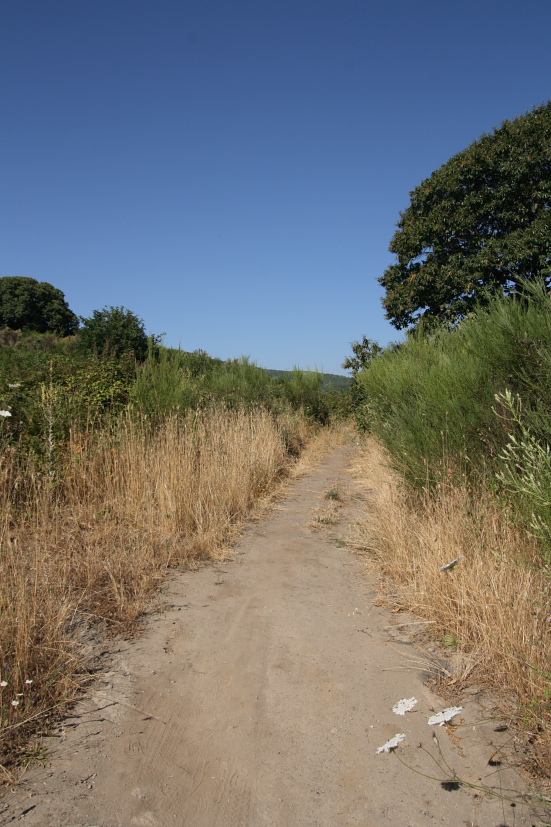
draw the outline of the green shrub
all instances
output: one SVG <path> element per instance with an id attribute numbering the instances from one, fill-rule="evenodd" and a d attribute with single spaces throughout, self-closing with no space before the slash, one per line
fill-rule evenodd
<path id="1" fill-rule="evenodd" d="M 429 335 L 418 332 L 412 334 L 404 344 L 385 353 L 357 376 L 365 398 L 358 406 L 359 423 L 378 433 L 410 480 L 421 484 L 441 478 L 442 472 L 448 473 L 450 463 L 466 474 L 495 470 L 500 463 L 499 456 L 509 438 L 506 424 L 495 412 L 495 395 L 510 391 L 521 396 L 530 427 L 536 438 L 544 441 L 551 432 L 551 358 L 551 299 L 542 285 L 528 286 L 523 296 L 515 298 L 494 298 L 487 309 L 472 315 L 459 326 L 449 330 L 443 329 Z"/>
<path id="2" fill-rule="evenodd" d="M 73 354 L 69 355 L 59 348 L 45 350 L 3 347 L 0 350 L 0 407 L 12 413 L 3 430 L 4 440 L 40 457 L 48 457 L 49 463 L 53 455 L 67 440 L 71 429 L 84 430 L 97 422 L 116 415 L 128 404 L 130 390 L 135 380 L 135 364 L 133 360 L 123 359 L 85 357 Z"/>
<path id="3" fill-rule="evenodd" d="M 357 406 L 357 424 L 376 433 L 388 448 L 395 466 L 416 487 L 429 487 L 437 483 L 453 484 L 457 480 L 477 481 L 482 478 L 507 502 L 507 506 L 524 524 L 525 528 L 542 542 L 546 559 L 551 560 L 551 299 L 543 284 L 526 285 L 521 296 L 494 298 L 486 309 L 470 316 L 460 326 L 426 335 L 416 331 L 403 345 L 386 352 L 356 378 L 364 396 Z"/>
<path id="4" fill-rule="evenodd" d="M 100 355 L 108 355 L 121 357 L 130 354 L 138 361 L 143 361 L 148 353 L 148 340 L 143 321 L 129 310 L 123 307 L 111 307 L 107 306 L 100 310 L 94 310 L 92 317 L 87 318 L 81 317 L 82 326 L 77 333 L 79 349 L 84 353 Z M 152 339 L 157 343 L 156 337 Z"/>
<path id="5" fill-rule="evenodd" d="M 151 417 L 161 417 L 172 412 L 221 404 L 230 409 L 249 409 L 263 407 L 277 414 L 288 408 L 295 410 L 302 409 L 308 417 L 325 425 L 342 405 L 341 393 L 324 389 L 324 376 L 316 371 L 294 371 L 283 375 L 273 376 L 246 358 L 224 361 L 212 358 L 202 351 L 191 353 L 160 347 L 137 369 L 136 382 L 130 393 L 130 401 L 137 410 Z"/>
<path id="6" fill-rule="evenodd" d="M 148 360 L 137 368 L 136 379 L 130 393 L 130 402 L 135 409 L 153 419 L 159 420 L 172 413 L 182 413 L 197 406 L 200 396 L 197 378 L 185 368 L 180 352 L 161 347 L 156 350 L 150 349 Z"/>

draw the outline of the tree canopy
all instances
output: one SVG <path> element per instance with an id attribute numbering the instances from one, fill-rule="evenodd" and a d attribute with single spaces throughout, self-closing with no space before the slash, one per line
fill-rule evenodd
<path id="1" fill-rule="evenodd" d="M 107 306 L 100 310 L 93 311 L 92 317 L 87 318 L 81 317 L 82 325 L 78 337 L 81 349 L 85 351 L 94 351 L 100 354 L 108 353 L 114 355 L 121 356 L 130 353 L 139 361 L 143 361 L 147 355 L 148 349 L 148 340 L 143 321 L 129 310 L 123 307 L 111 307 Z"/>
<path id="2" fill-rule="evenodd" d="M 75 333 L 79 323 L 78 318 L 69 308 L 62 291 L 45 282 L 39 282 L 34 278 L 14 276 L 0 278 L 0 328 L 8 328 L 14 330 L 29 330 L 41 333 L 54 332 L 64 337 Z"/>
<path id="3" fill-rule="evenodd" d="M 410 205 L 401 217 L 389 249 L 398 257 L 379 280 L 387 292 L 383 302 L 388 320 L 398 329 L 414 325 L 422 318 L 456 322 L 492 293 L 514 294 L 523 281 L 543 278 L 551 282 L 551 100 L 543 105 L 487 134 L 453 157 L 412 192 Z"/>

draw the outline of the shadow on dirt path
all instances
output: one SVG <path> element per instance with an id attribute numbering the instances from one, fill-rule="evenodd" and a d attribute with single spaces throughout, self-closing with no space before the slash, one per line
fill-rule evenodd
<path id="1" fill-rule="evenodd" d="M 47 744 L 48 764 L 28 771 L 23 785 L 0 801 L 0 821 L 36 827 L 349 827 L 445 825 L 449 827 L 498 827 L 502 824 L 532 825 L 526 809 L 466 788 L 450 792 L 439 784 L 453 776 L 439 768 L 429 752 L 442 764 L 442 756 L 461 778 L 509 793 L 515 781 L 487 763 L 493 726 L 461 728 L 461 748 L 457 750 L 444 727 L 428 727 L 427 718 L 447 705 L 424 686 L 413 643 L 407 634 L 392 632 L 391 615 L 374 604 L 375 593 L 361 561 L 337 540 L 349 531 L 355 508 L 363 507 L 346 466 L 355 447 L 338 448 L 311 473 L 294 484 L 278 507 L 245 530 L 230 561 L 195 571 L 170 573 L 162 598 L 164 609 L 147 617 L 143 637 L 114 646 L 111 668 Z M 396 752 L 376 754 L 376 749 L 399 732 L 407 736 Z M 391 711 L 397 700 L 416 697 L 415 709 L 400 718 Z M 481 712 L 473 704 L 461 713 L 466 723 L 475 723 Z M 398 755 L 418 773 L 400 764 Z"/>

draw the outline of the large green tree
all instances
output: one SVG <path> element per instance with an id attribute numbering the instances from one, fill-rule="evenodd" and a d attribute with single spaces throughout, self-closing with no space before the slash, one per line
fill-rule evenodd
<path id="1" fill-rule="evenodd" d="M 45 282 L 39 282 L 31 277 L 0 277 L 0 328 L 9 328 L 15 330 L 30 330 L 42 333 L 52 332 L 65 336 L 75 333 L 78 327 L 78 318 L 69 308 L 62 291 Z"/>
<path id="2" fill-rule="evenodd" d="M 504 123 L 452 158 L 412 192 L 410 205 L 401 217 L 389 249 L 398 257 L 379 280 L 387 292 L 383 302 L 387 317 L 397 329 L 414 325 L 422 318 L 454 322 L 464 316 L 489 294 L 499 292 L 510 294 L 516 292 L 523 281 L 542 277 L 551 282 L 551 101 L 524 115 Z"/>
<path id="3" fill-rule="evenodd" d="M 147 355 L 148 349 L 148 339 L 144 326 L 144 322 L 131 311 L 123 307 L 113 307 L 107 306 L 100 310 L 93 311 L 92 317 L 81 319 L 83 325 L 79 331 L 78 338 L 81 349 L 85 351 L 120 356 L 131 353 L 138 361 L 143 361 Z M 155 344 L 159 337 L 153 337 Z"/>

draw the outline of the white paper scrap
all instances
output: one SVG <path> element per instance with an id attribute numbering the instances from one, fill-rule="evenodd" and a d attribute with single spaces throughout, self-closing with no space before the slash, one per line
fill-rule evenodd
<path id="1" fill-rule="evenodd" d="M 451 719 L 462 711 L 462 707 L 450 707 L 428 719 L 428 726 L 436 725 L 437 724 L 441 726 L 445 723 L 451 720 Z"/>
<path id="2" fill-rule="evenodd" d="M 411 711 L 418 701 L 415 697 L 407 699 L 403 699 L 396 703 L 392 710 L 395 714 L 404 716 L 406 712 Z"/>
<path id="3" fill-rule="evenodd" d="M 377 749 L 377 754 L 384 752 L 389 752 L 398 746 L 398 744 L 404 740 L 406 736 L 405 734 L 396 734 L 393 738 L 388 741 L 382 746 Z"/>

